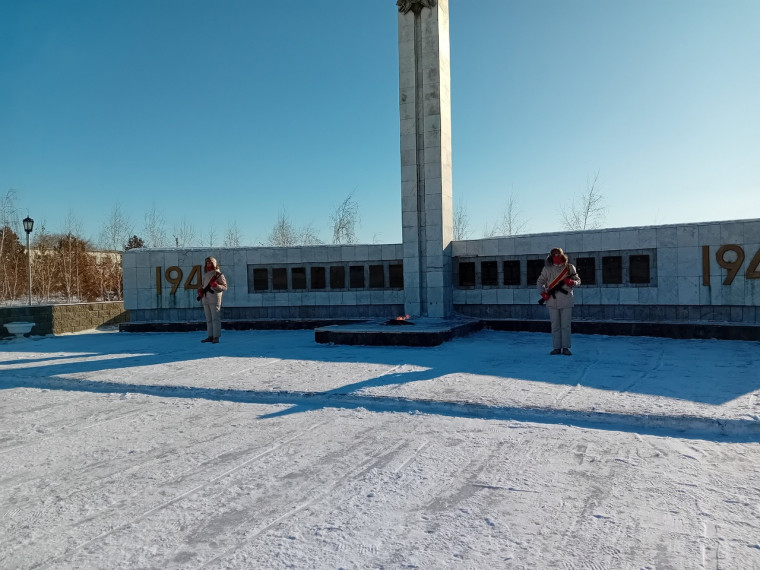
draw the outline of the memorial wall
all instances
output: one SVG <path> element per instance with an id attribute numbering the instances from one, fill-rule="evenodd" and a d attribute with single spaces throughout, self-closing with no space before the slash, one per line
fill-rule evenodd
<path id="1" fill-rule="evenodd" d="M 546 309 L 537 304 L 536 279 L 551 247 L 563 247 L 578 270 L 583 284 L 575 290 L 574 321 L 606 321 L 708 323 L 760 325 L 760 220 L 731 221 L 550 233 L 452 242 L 452 278 L 450 288 L 456 314 L 481 319 L 546 320 Z M 230 284 L 223 301 L 223 321 L 275 319 L 353 319 L 394 317 L 405 313 L 403 250 L 402 244 L 382 245 L 318 246 L 284 248 L 136 249 L 124 253 L 124 302 L 133 322 L 201 322 L 204 318 L 196 297 L 204 257 L 216 256 Z"/>

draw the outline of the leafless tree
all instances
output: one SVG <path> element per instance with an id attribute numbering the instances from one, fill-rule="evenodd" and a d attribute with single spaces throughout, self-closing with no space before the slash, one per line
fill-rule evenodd
<path id="1" fill-rule="evenodd" d="M 597 229 L 601 228 L 604 222 L 606 214 L 606 207 L 604 204 L 604 197 L 600 191 L 598 182 L 599 172 L 597 172 L 593 179 L 587 182 L 587 189 L 585 193 L 579 197 L 574 198 L 573 202 L 569 206 L 565 206 L 561 212 L 561 218 L 562 226 L 567 230 L 576 230 Z"/>
<path id="2" fill-rule="evenodd" d="M 243 238 L 240 230 L 238 226 L 236 221 L 234 221 L 227 227 L 223 244 L 226 247 L 240 247 Z"/>
<path id="3" fill-rule="evenodd" d="M 191 247 L 196 239 L 196 235 L 194 227 L 183 217 L 179 224 L 173 227 L 173 234 L 176 247 L 180 248 Z"/>
<path id="4" fill-rule="evenodd" d="M 28 279 L 27 270 L 27 261 L 26 250 L 19 239 L 15 232 L 7 231 L 4 235 L 3 240 L 5 243 L 3 247 L 4 251 L 1 262 L 0 271 L 0 298 L 9 300 L 13 300 L 22 296 L 27 290 Z"/>
<path id="5" fill-rule="evenodd" d="M 16 192 L 12 189 L 7 191 L 5 195 L 0 200 L 0 258 L 2 258 L 4 245 L 6 241 L 6 232 L 11 231 L 18 233 L 18 211 L 15 204 L 16 198 Z"/>
<path id="6" fill-rule="evenodd" d="M 206 235 L 206 245 L 210 248 L 214 247 L 216 239 L 216 235 L 217 235 L 215 226 L 213 224 L 208 227 Z"/>
<path id="7" fill-rule="evenodd" d="M 486 227 L 484 231 L 484 237 L 507 236 L 517 235 L 523 231 L 526 224 L 522 218 L 520 213 L 517 207 L 517 203 L 514 195 L 510 194 L 500 219 L 490 227 Z"/>
<path id="8" fill-rule="evenodd" d="M 144 221 L 144 233 L 146 247 L 155 248 L 167 247 L 168 243 L 166 232 L 166 223 L 165 219 L 157 210 L 154 202 L 151 209 L 145 214 Z"/>
<path id="9" fill-rule="evenodd" d="M 32 258 L 33 279 L 32 281 L 33 293 L 43 302 L 50 301 L 55 290 L 56 278 L 60 272 L 59 269 L 61 261 L 55 252 L 55 238 L 47 232 L 46 225 L 44 221 L 37 224 L 34 234 L 34 254 Z"/>
<path id="10" fill-rule="evenodd" d="M 308 224 L 301 229 L 299 233 L 299 237 L 298 241 L 300 245 L 318 245 L 323 244 L 323 241 L 319 238 L 318 233 L 312 224 Z"/>
<path id="11" fill-rule="evenodd" d="M 92 269 L 95 274 L 92 284 L 95 288 L 94 292 L 99 300 L 104 301 L 114 301 L 123 299 L 123 290 L 122 286 L 123 280 L 121 262 L 119 258 L 107 254 L 95 259 Z"/>
<path id="12" fill-rule="evenodd" d="M 87 243 L 78 236 L 82 236 L 82 222 L 71 210 L 67 215 L 64 222 L 64 230 L 57 240 L 56 249 L 56 256 L 60 259 L 59 269 L 59 276 L 61 291 L 70 303 L 73 299 L 82 299 L 82 274 L 86 266 L 86 253 Z"/>
<path id="13" fill-rule="evenodd" d="M 0 200 L 0 298 L 12 300 L 18 297 L 27 287 L 27 259 L 24 246 L 21 242 L 18 219 L 19 217 L 18 210 L 15 205 L 16 193 L 10 189 Z"/>
<path id="14" fill-rule="evenodd" d="M 133 225 L 128 216 L 125 215 L 117 202 L 114 208 L 104 222 L 99 235 L 99 244 L 101 248 L 108 250 L 116 250 L 123 251 L 129 239 L 133 233 Z"/>
<path id="15" fill-rule="evenodd" d="M 353 190 L 334 210 L 330 216 L 333 230 L 333 244 L 352 244 L 357 242 L 356 231 L 360 221 L 358 204 L 354 198 Z"/>
<path id="16" fill-rule="evenodd" d="M 1 224 L 15 230 L 18 219 L 18 210 L 15 205 L 17 196 L 15 190 L 10 189 L 0 199 L 0 224 Z"/>
<path id="17" fill-rule="evenodd" d="M 284 209 L 278 214 L 277 221 L 270 232 L 267 241 L 267 245 L 281 247 L 287 247 L 301 245 L 317 245 L 323 243 L 313 225 L 309 224 L 299 229 L 295 227 Z"/>
<path id="18" fill-rule="evenodd" d="M 267 244 L 272 246 L 281 247 L 285 247 L 297 245 L 298 239 L 297 232 L 285 210 L 284 209 L 279 212 L 277 221 L 273 227 L 267 239 Z"/>
<path id="19" fill-rule="evenodd" d="M 121 299 L 122 295 L 121 263 L 119 253 L 92 252 L 92 244 L 81 237 L 82 221 L 70 212 L 66 216 L 62 233 L 48 234 L 45 221 L 37 221 L 31 249 L 32 279 L 32 293 L 39 301 L 60 302 L 62 298 L 69 302 Z M 27 253 L 18 236 L 9 226 L 4 226 L 0 242 L 0 295 L 1 299 L 16 300 L 25 295 L 28 289 Z"/>
<path id="20" fill-rule="evenodd" d="M 460 198 L 454 208 L 453 217 L 453 239 L 456 241 L 468 239 L 470 232 L 470 218 L 466 206 Z"/>

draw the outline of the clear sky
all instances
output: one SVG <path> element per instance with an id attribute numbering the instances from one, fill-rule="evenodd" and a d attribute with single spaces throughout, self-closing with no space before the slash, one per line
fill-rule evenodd
<path id="1" fill-rule="evenodd" d="M 15 190 L 22 214 L 45 222 L 48 231 L 61 231 L 70 213 L 81 222 L 84 237 L 94 239 L 117 203 L 141 235 L 145 214 L 154 205 L 166 218 L 168 233 L 184 219 L 201 235 L 213 224 L 219 246 L 226 227 L 235 221 L 248 244 L 263 243 L 281 210 L 298 226 L 312 225 L 326 242 L 331 241 L 330 212 L 353 190 L 359 205 L 361 242 L 399 242 L 401 238 L 398 91 L 397 10 L 394 0 L 369 0 L 357 2 L 216 0 L 0 0 L 0 191 Z M 470 219 L 470 238 L 481 237 L 485 226 L 494 224 L 512 195 L 527 233 L 561 230 L 560 212 L 596 176 L 607 206 L 605 227 L 615 227 L 760 217 L 760 2 L 756 0 L 480 0 L 450 0 L 454 201 L 465 205 Z"/>

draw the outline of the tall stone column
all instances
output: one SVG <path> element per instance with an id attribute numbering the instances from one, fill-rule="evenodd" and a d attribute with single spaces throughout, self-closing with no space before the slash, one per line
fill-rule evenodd
<path id="1" fill-rule="evenodd" d="M 448 0 L 397 0 L 398 13 L 401 169 L 405 306 L 406 312 L 414 316 L 445 318 L 453 313 L 451 243 L 453 234 L 451 143 L 450 64 Z"/>

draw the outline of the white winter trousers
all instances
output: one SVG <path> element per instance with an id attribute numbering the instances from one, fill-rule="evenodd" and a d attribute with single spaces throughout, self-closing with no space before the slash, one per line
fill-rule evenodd
<path id="1" fill-rule="evenodd" d="M 221 331 L 221 300 L 218 296 L 214 296 L 217 298 L 217 302 L 212 304 L 208 304 L 204 302 L 203 307 L 205 315 L 207 327 L 207 336 L 210 338 L 219 338 Z"/>
<path id="2" fill-rule="evenodd" d="M 571 321 L 572 307 L 559 309 L 549 308 L 553 346 L 554 349 L 570 348 L 571 344 Z"/>

